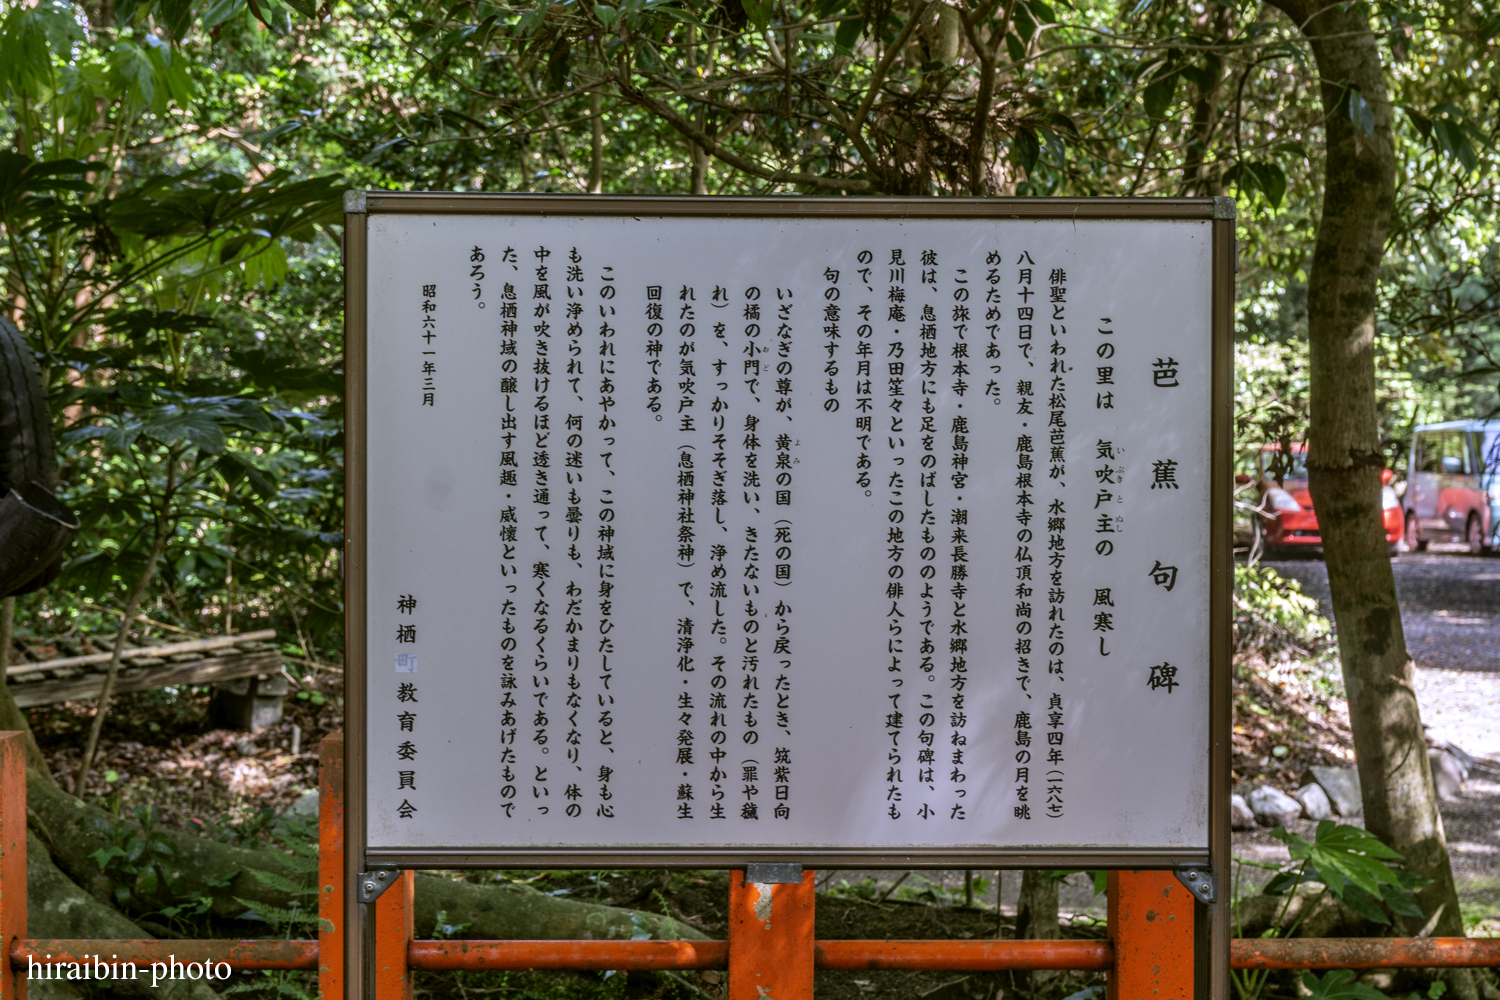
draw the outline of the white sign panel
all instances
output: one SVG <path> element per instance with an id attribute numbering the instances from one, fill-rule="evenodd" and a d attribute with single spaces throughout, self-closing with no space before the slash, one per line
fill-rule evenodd
<path id="1" fill-rule="evenodd" d="M 370 215 L 368 222 L 366 832 L 369 850 L 549 848 L 1090 848 L 1207 850 L 1208 818 L 1212 222 Z"/>

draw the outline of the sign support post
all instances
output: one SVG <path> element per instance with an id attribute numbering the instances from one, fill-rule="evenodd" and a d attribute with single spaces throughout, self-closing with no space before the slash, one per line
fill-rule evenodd
<path id="1" fill-rule="evenodd" d="M 1194 996 L 1195 907 L 1193 897 L 1171 871 L 1110 871 L 1108 878 L 1108 927 L 1115 954 L 1115 967 L 1108 977 L 1108 1000 L 1187 1000 Z"/>
<path id="2" fill-rule="evenodd" d="M 413 993 L 411 973 L 408 964 L 408 952 L 414 936 L 414 871 L 406 870 L 396 874 L 394 883 L 371 904 L 375 923 L 375 996 L 381 1000 L 412 1000 Z"/>
<path id="3" fill-rule="evenodd" d="M 344 806 L 345 773 L 344 764 L 344 735 L 342 731 L 326 736 L 319 746 L 320 767 L 318 853 L 319 893 L 318 897 L 319 993 L 324 998 L 342 997 L 344 981 L 344 932 L 345 918 L 344 847 L 345 843 Z"/>
<path id="4" fill-rule="evenodd" d="M 760 1000 L 768 996 L 780 1000 L 813 1000 L 815 871 L 803 869 L 800 882 L 748 882 L 746 870 L 730 871 L 728 943 L 729 947 L 728 1000 Z"/>

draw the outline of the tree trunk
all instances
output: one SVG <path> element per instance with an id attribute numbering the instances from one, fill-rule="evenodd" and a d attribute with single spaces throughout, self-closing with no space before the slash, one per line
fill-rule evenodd
<path id="1" fill-rule="evenodd" d="M 1053 940 L 1060 938 L 1058 881 L 1048 877 L 1048 872 L 1028 869 L 1023 872 L 1017 910 L 1016 939 Z"/>
<path id="2" fill-rule="evenodd" d="M 604 133 L 602 114 L 602 98 L 599 91 L 595 90 L 590 95 L 591 131 L 591 151 L 588 194 L 602 194 Z"/>
<path id="3" fill-rule="evenodd" d="M 54 865 L 43 842 L 34 834 L 28 834 L 27 854 L 28 935 L 34 938 L 113 940 L 140 940 L 154 937 L 121 914 L 81 889 Z M 203 982 L 188 980 L 163 981 L 156 989 L 151 988 L 148 967 L 144 978 L 114 981 L 112 992 L 131 997 L 153 997 L 165 1000 L 214 1000 L 218 995 Z M 33 979 L 28 984 L 28 996 L 33 1000 L 72 1000 L 81 994 L 66 981 Z M 106 945 L 91 950 L 107 962 L 109 953 Z"/>
<path id="4" fill-rule="evenodd" d="M 418 874 L 416 878 L 415 909 L 418 934 L 430 934 L 438 911 L 446 911 L 445 923 L 470 925 L 463 936 L 478 939 L 523 938 L 556 939 L 631 939 L 643 933 L 658 939 L 705 939 L 704 934 L 667 916 L 553 897 L 522 884 L 478 885 Z M 280 877 L 276 881 L 304 882 L 306 876 L 288 863 L 288 856 L 273 850 L 246 850 L 180 831 L 162 830 L 175 843 L 175 865 L 181 869 L 184 895 L 211 897 L 214 917 L 234 920 L 246 911 L 246 904 L 289 908 L 297 899 L 282 888 L 256 877 L 256 871 Z M 28 772 L 28 809 L 32 826 L 62 870 L 92 895 L 110 899 L 112 886 L 90 854 L 106 844 L 94 820 L 120 822 L 105 811 L 85 803 Z M 225 873 L 236 873 L 226 886 L 222 881 Z"/>
<path id="5" fill-rule="evenodd" d="M 1055 940 L 1061 938 L 1059 916 L 1059 881 L 1049 877 L 1048 871 L 1027 869 L 1023 873 L 1017 910 L 1015 938 L 1033 940 Z M 1033 990 L 1058 975 L 1055 971 L 1032 971 L 1028 977 Z"/>
<path id="6" fill-rule="evenodd" d="M 49 765 L 41 751 L 30 728 L 28 715 L 18 707 L 9 688 L 7 675 L 13 635 L 15 597 L 7 597 L 0 601 L 0 731 L 20 731 L 25 733 L 27 766 L 37 771 L 39 777 L 54 784 Z"/>
<path id="7" fill-rule="evenodd" d="M 145 567 L 126 604 L 94 715 L 75 778 L 74 788 L 80 796 L 86 793 L 86 784 L 113 693 L 129 631 L 135 622 L 141 601 L 154 573 L 170 532 L 169 525 L 158 521 L 152 547 Z M 166 506 L 171 504 L 172 485 L 169 472 Z"/>
<path id="8" fill-rule="evenodd" d="M 1374 341 L 1378 276 L 1394 201 L 1393 108 L 1388 98 L 1378 46 L 1363 9 L 1295 0 L 1272 0 L 1300 26 L 1315 55 L 1325 119 L 1326 174 L 1323 206 L 1309 282 L 1310 401 L 1309 476 L 1323 543 L 1368 829 L 1404 856 L 1409 869 L 1433 881 L 1416 896 L 1424 917 L 1398 918 L 1405 933 L 1416 933 L 1441 908 L 1432 935 L 1461 937 L 1464 933 L 1413 683 L 1413 667 L 1405 645 L 1390 559 L 1381 521 L 1380 473 L 1385 465 L 1377 422 Z"/>

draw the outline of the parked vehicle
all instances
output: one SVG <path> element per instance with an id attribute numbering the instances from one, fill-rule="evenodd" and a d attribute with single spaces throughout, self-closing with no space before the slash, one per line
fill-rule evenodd
<path id="1" fill-rule="evenodd" d="M 1322 541 L 1310 493 L 1305 462 L 1307 448 L 1306 444 L 1293 444 L 1288 455 L 1279 445 L 1263 445 L 1256 454 L 1256 486 L 1260 501 L 1260 515 L 1252 518 L 1252 531 L 1267 551 L 1278 548 L 1288 551 L 1298 548 L 1321 547 Z M 1392 556 L 1398 553 L 1404 527 L 1400 502 L 1391 485 L 1394 479 L 1394 470 L 1386 469 L 1381 473 L 1382 493 L 1382 518 L 1387 543 Z"/>
<path id="2" fill-rule="evenodd" d="M 1425 550 L 1431 541 L 1464 542 L 1473 555 L 1500 547 L 1500 421 L 1452 421 L 1416 427 L 1408 459 L 1407 487 L 1403 501 L 1404 531 L 1407 548 L 1413 551 Z"/>

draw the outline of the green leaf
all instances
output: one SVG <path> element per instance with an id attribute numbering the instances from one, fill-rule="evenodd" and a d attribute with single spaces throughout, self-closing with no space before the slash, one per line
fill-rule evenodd
<path id="1" fill-rule="evenodd" d="M 223 429 L 218 421 L 210 414 L 199 412 L 184 412 L 178 407 L 165 407 L 141 427 L 141 432 L 167 445 L 183 445 L 194 448 L 208 454 L 218 454 L 224 451 L 226 441 Z"/>
<path id="2" fill-rule="evenodd" d="M 1280 871 L 1267 883 L 1263 890 L 1263 895 L 1274 896 L 1279 896 L 1293 890 L 1294 887 L 1300 884 L 1306 884 L 1309 880 L 1305 878 L 1300 870 Z"/>
<path id="3" fill-rule="evenodd" d="M 244 456 L 231 451 L 225 451 L 214 465 L 229 487 L 238 487 L 241 482 L 247 483 L 255 496 L 266 502 L 276 499 L 277 493 L 276 485 L 272 478 Z"/>
<path id="4" fill-rule="evenodd" d="M 1305 986 L 1311 991 L 1308 1000 L 1389 1000 L 1384 994 L 1368 986 L 1354 981 L 1355 973 L 1349 970 L 1332 970 L 1320 978 L 1310 971 L 1303 972 L 1302 980 Z"/>
<path id="5" fill-rule="evenodd" d="M 1038 27 L 1028 8 L 1023 4 L 1018 4 L 1013 11 L 1012 17 L 1014 29 L 1024 46 L 1031 41 Z"/>
<path id="6" fill-rule="evenodd" d="M 1488 135 L 1467 121 L 1464 121 L 1461 127 L 1467 137 L 1492 151 L 1496 149 L 1495 145 Z"/>
<path id="7" fill-rule="evenodd" d="M 774 10 L 774 0 L 742 0 L 742 5 L 750 23 L 757 29 L 763 28 L 768 24 Z"/>
<path id="8" fill-rule="evenodd" d="M 1167 72 L 1159 75 L 1143 90 L 1143 101 L 1146 115 L 1153 119 L 1162 119 L 1175 94 L 1177 76 L 1176 72 Z"/>
<path id="9" fill-rule="evenodd" d="M 160 22 L 175 41 L 183 41 L 191 25 L 193 10 L 192 0 L 157 0 L 156 13 Z"/>
<path id="10" fill-rule="evenodd" d="M 135 890 L 138 895 L 144 898 L 150 898 L 156 894 L 159 882 L 155 867 L 151 867 L 140 873 L 135 882 Z"/>
<path id="11" fill-rule="evenodd" d="M 1356 913 L 1376 924 L 1387 925 L 1391 922 L 1380 905 L 1380 900 L 1356 885 L 1348 884 L 1341 896 L 1342 903 Z"/>
<path id="12" fill-rule="evenodd" d="M 840 22 L 834 37 L 835 45 L 841 53 L 852 54 L 854 46 L 865 31 L 866 22 L 863 18 L 851 19 Z"/>
<path id="13" fill-rule="evenodd" d="M 1021 63 L 1025 60 L 1026 54 L 1026 48 L 1024 42 L 1013 32 L 1007 34 L 1005 40 L 1008 55 L 1013 63 Z"/>
<path id="14" fill-rule="evenodd" d="M 1018 131 L 1011 142 L 1011 151 L 1014 161 L 1029 174 L 1033 170 L 1040 153 L 1040 145 L 1036 133 L 1029 129 L 1023 128 Z"/>
<path id="15" fill-rule="evenodd" d="M 547 85 L 551 90 L 556 91 L 564 89 L 571 69 L 571 48 L 566 36 L 559 36 L 549 59 L 546 72 L 547 76 Z"/>
<path id="16" fill-rule="evenodd" d="M 1042 0 L 1027 0 L 1026 5 L 1034 18 L 1040 23 L 1054 24 L 1058 21 L 1055 12 L 1051 6 Z"/>
<path id="17" fill-rule="evenodd" d="M 1246 166 L 1255 172 L 1260 190 L 1266 197 L 1273 209 L 1279 209 L 1286 190 L 1288 181 L 1285 172 L 1276 163 L 1262 162 L 1249 164 Z"/>
<path id="18" fill-rule="evenodd" d="M 175 857 L 176 847 L 172 840 L 164 832 L 154 831 L 148 838 L 150 850 L 159 857 L 168 858 Z"/>
<path id="19" fill-rule="evenodd" d="M 1442 151 L 1449 157 L 1457 160 L 1469 172 L 1477 168 L 1478 162 L 1477 155 L 1464 130 L 1461 123 L 1445 118 L 1435 118 L 1432 122 L 1434 138 Z"/>
<path id="20" fill-rule="evenodd" d="M 202 25 L 204 29 L 210 29 L 231 20 L 244 12 L 247 8 L 246 0 L 213 0 L 204 12 L 202 19 Z"/>
<path id="21" fill-rule="evenodd" d="M 1404 889 L 1399 874 L 1388 862 L 1401 860 L 1401 856 L 1367 831 L 1354 826 L 1324 820 L 1319 823 L 1312 843 L 1279 827 L 1271 834 L 1287 844 L 1292 860 L 1308 862 L 1305 879 L 1320 881 L 1342 900 L 1347 886 L 1352 885 L 1377 898 L 1382 898 L 1387 888 Z"/>

